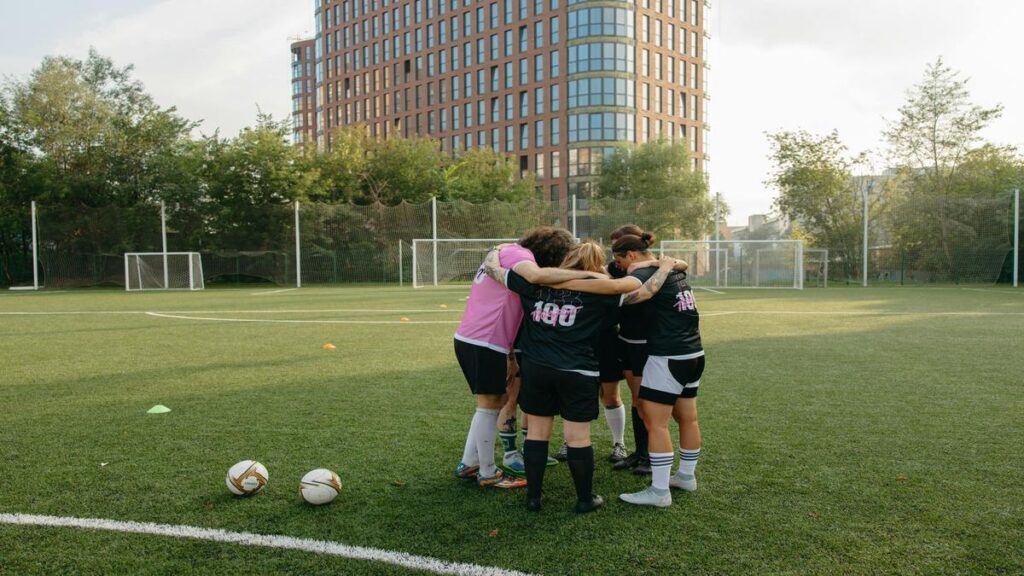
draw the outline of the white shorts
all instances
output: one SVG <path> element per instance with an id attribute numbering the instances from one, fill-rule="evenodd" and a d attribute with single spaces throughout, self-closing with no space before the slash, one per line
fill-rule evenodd
<path id="1" fill-rule="evenodd" d="M 641 389 L 639 393 L 640 398 L 658 403 L 672 405 L 680 398 L 692 398 L 696 397 L 704 367 L 704 351 L 696 353 L 677 356 L 649 356 L 644 368 Z"/>

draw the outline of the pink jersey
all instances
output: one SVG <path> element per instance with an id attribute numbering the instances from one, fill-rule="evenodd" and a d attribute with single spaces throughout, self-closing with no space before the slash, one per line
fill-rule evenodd
<path id="1" fill-rule="evenodd" d="M 461 323 L 455 334 L 456 339 L 467 343 L 485 347 L 506 354 L 512 347 L 520 326 L 523 314 L 522 306 L 519 296 L 485 274 L 482 264 L 475 277 Z M 503 268 L 510 269 L 522 261 L 536 262 L 534 256 L 529 250 L 518 245 L 512 245 L 502 249 L 498 258 Z"/>

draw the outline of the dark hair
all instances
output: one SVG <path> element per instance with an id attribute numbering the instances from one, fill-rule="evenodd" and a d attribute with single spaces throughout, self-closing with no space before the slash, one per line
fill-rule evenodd
<path id="1" fill-rule="evenodd" d="M 532 252 L 539 267 L 558 267 L 564 259 L 566 255 L 576 242 L 571 233 L 564 229 L 548 227 L 539 227 L 526 231 L 517 243 Z"/>
<path id="2" fill-rule="evenodd" d="M 649 249 L 654 243 L 654 235 L 643 231 L 640 235 L 627 234 L 618 237 L 612 244 L 612 253 L 622 255 L 630 251 L 635 251 L 643 253 L 647 253 Z"/>
<path id="3" fill-rule="evenodd" d="M 639 237 L 645 233 L 641 228 L 634 224 L 625 224 L 610 233 L 610 238 L 613 242 L 624 235 L 633 235 Z"/>

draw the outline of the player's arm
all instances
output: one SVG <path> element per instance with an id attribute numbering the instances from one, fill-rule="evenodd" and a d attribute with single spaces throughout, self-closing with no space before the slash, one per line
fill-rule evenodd
<path id="1" fill-rule="evenodd" d="M 603 278 L 585 279 L 573 280 L 552 286 L 557 288 L 589 293 L 606 295 L 625 294 L 639 289 L 641 286 L 640 280 L 631 276 L 627 276 L 619 279 Z"/>
<path id="2" fill-rule="evenodd" d="M 484 272 L 495 281 L 507 287 L 507 282 L 508 270 L 501 267 L 499 257 L 499 249 L 496 248 L 489 251 L 483 263 L 484 267 Z"/>
<path id="3" fill-rule="evenodd" d="M 623 305 L 638 304 L 646 301 L 653 297 L 661 288 L 664 284 L 666 278 L 672 271 L 677 261 L 673 258 L 665 256 L 661 256 L 658 261 L 659 265 L 657 272 L 653 275 L 637 290 L 626 294 L 623 299 Z"/>
<path id="4" fill-rule="evenodd" d="M 528 261 L 521 261 L 513 267 L 516 272 L 529 282 L 534 284 L 549 285 L 554 285 L 576 279 L 595 278 L 604 277 L 600 273 L 549 267 L 541 268 L 536 263 Z"/>
<path id="5" fill-rule="evenodd" d="M 638 269 L 646 267 L 657 266 L 659 265 L 659 260 L 647 260 L 649 261 L 635 262 L 629 266 L 628 272 L 632 272 Z M 688 263 L 682 260 L 677 259 L 676 263 L 673 267 L 673 271 L 680 272 L 686 272 L 688 269 Z"/>

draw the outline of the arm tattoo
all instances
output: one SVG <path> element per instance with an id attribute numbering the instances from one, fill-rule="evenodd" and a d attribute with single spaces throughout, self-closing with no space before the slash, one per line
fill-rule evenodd
<path id="1" fill-rule="evenodd" d="M 646 291 L 650 298 L 659 291 L 668 275 L 671 271 L 670 269 L 658 268 L 660 269 L 644 283 L 641 288 L 627 294 L 624 299 L 623 303 L 627 305 L 637 302 L 641 297 L 642 291 Z"/>
<path id="2" fill-rule="evenodd" d="M 505 270 L 499 266 L 493 266 L 489 264 L 486 264 L 484 270 L 487 275 L 497 282 L 503 285 L 505 284 L 504 282 Z"/>

